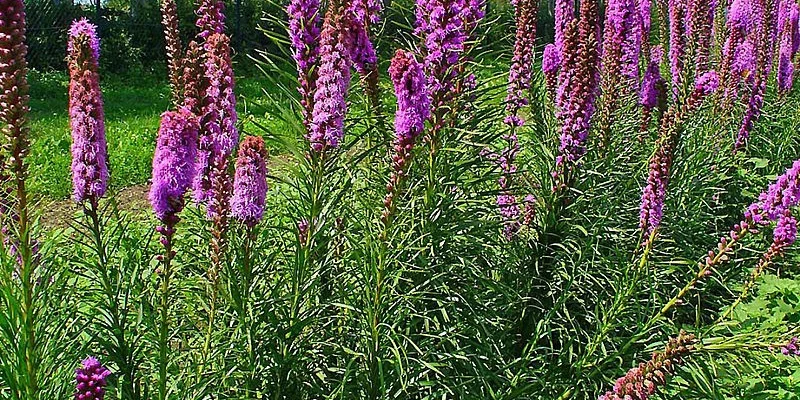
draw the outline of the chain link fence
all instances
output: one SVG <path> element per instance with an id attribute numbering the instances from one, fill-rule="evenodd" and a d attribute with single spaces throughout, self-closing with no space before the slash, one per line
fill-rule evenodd
<path id="1" fill-rule="evenodd" d="M 101 68 L 113 71 L 123 71 L 142 68 L 147 69 L 163 65 L 165 61 L 163 32 L 161 23 L 160 0 L 27 0 L 26 5 L 28 29 L 29 63 L 32 68 L 40 70 L 64 69 L 68 28 L 73 20 L 84 17 L 98 25 L 101 38 Z M 283 13 L 279 6 L 268 0 L 226 0 L 227 19 L 226 24 L 234 46 L 238 52 L 247 52 L 255 47 L 264 35 L 258 29 L 260 18 L 265 13 Z M 195 3 L 191 0 L 177 0 L 181 32 L 185 44 L 195 33 Z"/>

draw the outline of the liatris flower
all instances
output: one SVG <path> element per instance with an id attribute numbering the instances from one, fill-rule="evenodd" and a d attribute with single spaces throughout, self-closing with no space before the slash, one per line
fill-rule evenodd
<path id="1" fill-rule="evenodd" d="M 783 215 L 787 210 L 800 204 L 800 160 L 796 160 L 786 172 L 777 178 L 775 182 L 769 186 L 767 191 L 761 193 L 757 201 L 749 206 L 745 217 L 755 224 L 764 225 L 776 220 Z"/>
<path id="2" fill-rule="evenodd" d="M 313 109 L 313 100 L 314 86 L 316 78 L 314 69 L 318 55 L 318 46 L 320 33 L 319 0 L 293 0 L 288 3 L 287 12 L 289 17 L 288 28 L 292 49 L 292 55 L 296 63 L 298 76 L 298 90 L 300 94 L 306 128 L 308 130 L 310 126 L 311 113 Z"/>
<path id="3" fill-rule="evenodd" d="M 559 105 L 558 116 L 561 121 L 561 131 L 559 153 L 556 159 L 556 169 L 553 173 L 556 183 L 555 190 L 568 183 L 569 176 L 564 176 L 586 152 L 585 143 L 588 137 L 591 118 L 595 110 L 594 104 L 599 78 L 599 53 L 597 39 L 597 3 L 589 0 L 582 0 L 580 7 L 580 20 L 569 24 L 565 35 L 563 64 L 561 70 L 560 85 L 557 96 Z"/>
<path id="4" fill-rule="evenodd" d="M 382 8 L 380 1 L 374 0 L 355 0 L 351 2 L 347 11 L 351 20 L 349 23 L 351 27 L 351 58 L 357 72 L 363 76 L 371 72 L 376 68 L 377 58 L 373 44 L 369 37 L 369 26 L 380 21 L 379 14 Z"/>
<path id="5" fill-rule="evenodd" d="M 233 217 L 248 226 L 253 227 L 262 219 L 264 211 L 266 195 L 268 188 L 266 177 L 267 173 L 266 161 L 268 156 L 264 145 L 264 141 L 261 137 L 249 136 L 240 144 L 238 157 L 236 161 L 236 167 L 233 192 L 233 196 L 231 200 L 231 213 Z"/>
<path id="6" fill-rule="evenodd" d="M 184 60 L 182 81 L 183 83 L 183 101 L 182 105 L 196 115 L 201 115 L 202 97 L 205 90 L 206 83 L 203 59 L 202 48 L 198 42 L 193 40 L 189 43 Z"/>
<path id="7" fill-rule="evenodd" d="M 174 106 L 179 106 L 182 102 L 182 91 L 181 82 L 183 71 L 183 59 L 182 48 L 179 29 L 179 20 L 175 0 L 162 0 L 161 4 L 162 22 L 164 31 L 170 84 L 172 92 Z"/>
<path id="8" fill-rule="evenodd" d="M 198 18 L 195 25 L 200 29 L 198 36 L 202 39 L 206 40 L 212 35 L 216 33 L 224 33 L 225 29 L 224 22 L 225 22 L 224 7 L 224 2 L 220 0 L 201 0 L 197 12 Z"/>
<path id="9" fill-rule="evenodd" d="M 685 35 L 688 40 L 694 59 L 694 68 L 695 76 L 699 76 L 708 70 L 708 62 L 712 41 L 712 36 L 714 12 L 714 2 L 717 0 L 688 0 L 686 15 L 686 30 Z"/>
<path id="10" fill-rule="evenodd" d="M 798 18 L 800 18 L 800 8 L 794 0 L 783 0 L 781 3 L 781 8 L 779 12 L 779 21 L 777 26 L 780 31 L 780 45 L 778 53 L 778 68 L 777 79 L 779 91 L 787 92 L 792 88 L 795 67 L 793 63 L 793 59 L 797 51 L 798 42 L 797 37 L 800 31 L 798 29 Z"/>
<path id="11" fill-rule="evenodd" d="M 308 220 L 302 219 L 296 223 L 298 231 L 298 240 L 301 246 L 305 246 L 307 244 L 310 226 Z"/>
<path id="12" fill-rule="evenodd" d="M 195 179 L 194 190 L 195 201 L 199 202 L 208 200 L 221 193 L 212 193 L 212 189 L 215 179 L 215 174 L 219 174 L 218 179 L 228 175 L 227 170 L 227 160 L 234 148 L 238 142 L 236 99 L 234 91 L 234 77 L 230 57 L 229 38 L 224 34 L 213 34 L 207 38 L 205 46 L 206 55 L 205 60 L 205 77 L 208 86 L 204 91 L 200 120 L 200 133 L 198 161 L 198 174 Z M 213 205 L 209 204 L 209 217 L 217 212 Z"/>
<path id="13" fill-rule="evenodd" d="M 542 71 L 544 74 L 548 91 L 551 95 L 555 95 L 555 91 L 558 84 L 558 71 L 561 62 L 559 48 L 554 44 L 549 44 L 545 46 L 542 57 Z"/>
<path id="14" fill-rule="evenodd" d="M 673 94 L 673 98 L 677 100 L 683 85 L 682 77 L 684 66 L 684 58 L 686 50 L 686 7 L 685 0 L 669 0 L 669 10 L 670 42 L 669 49 L 670 69 Z"/>
<path id="15" fill-rule="evenodd" d="M 641 363 L 637 367 L 630 369 L 626 375 L 617 379 L 612 391 L 607 392 L 599 397 L 599 400 L 646 400 L 655 393 L 658 387 L 666 384 L 666 380 L 693 350 L 696 339 L 694 335 L 681 330 L 678 336 L 669 340 L 663 352 L 654 352 L 650 361 Z"/>
<path id="16" fill-rule="evenodd" d="M 90 201 L 93 205 L 105 194 L 108 177 L 107 154 L 102 95 L 100 90 L 98 69 L 99 43 L 96 32 L 96 27 L 83 19 L 73 23 L 69 31 L 68 52 L 68 62 L 70 78 L 69 93 L 69 109 L 72 140 L 72 163 L 73 197 L 76 202 Z"/>
<path id="17" fill-rule="evenodd" d="M 536 29 L 537 2 L 531 0 L 517 0 L 513 2 L 515 7 L 516 31 L 514 53 L 509 75 L 508 93 L 506 99 L 506 106 L 507 116 L 504 123 L 513 126 L 522 126 L 524 122 L 523 118 L 518 115 L 520 109 L 528 104 L 528 94 L 531 84 L 532 75 L 533 53 L 535 41 Z"/>
<path id="18" fill-rule="evenodd" d="M 645 56 L 649 57 L 649 43 L 651 28 L 651 14 L 652 0 L 638 0 L 638 9 L 640 21 L 641 42 L 643 51 L 647 50 Z"/>
<path id="19" fill-rule="evenodd" d="M 307 137 L 311 145 L 311 149 L 316 152 L 321 152 L 327 148 L 337 148 L 344 136 L 344 120 L 347 108 L 346 97 L 349 89 L 350 79 L 350 50 L 348 46 L 348 32 L 347 19 L 340 5 L 327 11 L 320 40 L 320 63 L 314 98 L 314 105 L 310 130 Z"/>
<path id="20" fill-rule="evenodd" d="M 105 388 L 107 384 L 107 379 L 112 373 L 105 367 L 94 357 L 87 357 L 82 363 L 80 368 L 76 369 L 75 373 L 76 385 L 76 392 L 74 396 L 76 400 L 100 400 L 104 399 L 105 393 Z"/>
<path id="21" fill-rule="evenodd" d="M 642 199 L 640 207 L 640 226 L 644 240 L 642 245 L 649 246 L 652 242 L 652 237 L 655 231 L 660 225 L 663 214 L 663 210 L 667 187 L 675 148 L 677 144 L 681 121 L 687 114 L 698 106 L 705 97 L 717 90 L 720 81 L 715 71 L 709 71 L 699 77 L 696 81 L 694 90 L 681 109 L 672 108 L 670 115 L 665 115 L 662 119 L 662 123 L 656 151 L 650 161 L 647 184 L 643 190 Z"/>
<path id="22" fill-rule="evenodd" d="M 169 111 L 162 114 L 153 163 L 152 184 L 149 195 L 150 202 L 157 217 L 162 221 L 180 212 L 184 204 L 184 195 L 191 186 L 196 172 L 195 166 L 199 125 L 197 118 L 187 109 L 183 108 L 178 111 Z"/>
<path id="23" fill-rule="evenodd" d="M 430 100 L 427 88 L 427 83 L 423 68 L 412 53 L 402 50 L 398 50 L 392 59 L 389 71 L 397 99 L 397 110 L 395 116 L 395 136 L 393 143 L 392 165 L 393 171 L 387 186 L 387 195 L 384 201 L 384 210 L 382 218 L 385 224 L 390 219 L 393 206 L 393 201 L 399 186 L 404 178 L 411 159 L 413 149 L 417 138 L 424 131 L 424 122 L 430 117 Z"/>
<path id="24" fill-rule="evenodd" d="M 800 356 L 800 340 L 796 337 L 792 337 L 789 342 L 782 346 L 781 347 L 781 354 L 788 356 Z"/>

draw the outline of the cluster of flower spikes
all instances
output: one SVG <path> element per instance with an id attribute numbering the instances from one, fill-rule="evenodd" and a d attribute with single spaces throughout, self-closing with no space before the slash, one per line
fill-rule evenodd
<path id="1" fill-rule="evenodd" d="M 466 48 L 470 32 L 479 19 L 483 18 L 482 2 L 466 0 L 417 0 L 416 9 L 416 25 L 415 32 L 422 40 L 422 46 L 424 57 L 424 66 L 434 110 L 444 110 L 453 99 L 458 69 L 454 68 L 461 60 Z"/>
<path id="2" fill-rule="evenodd" d="M 94 357 L 87 357 L 82 363 L 80 368 L 75 370 L 76 390 L 74 397 L 77 400 L 100 400 L 104 399 L 105 393 L 105 388 L 107 384 L 107 379 L 112 373 L 105 367 Z"/>
<path id="3" fill-rule="evenodd" d="M 798 21 L 800 18 L 800 7 L 795 0 L 781 0 L 777 28 L 780 34 L 779 42 L 777 79 L 778 87 L 781 92 L 787 92 L 792 88 L 795 67 L 793 62 L 800 46 L 800 31 L 798 28 Z"/>
<path id="4" fill-rule="evenodd" d="M 162 221 L 171 222 L 184 207 L 184 195 L 191 186 L 196 173 L 197 143 L 198 139 L 199 123 L 196 117 L 186 108 L 182 108 L 177 111 L 169 111 L 162 114 L 153 163 L 152 183 L 149 195 L 150 202 L 157 217 Z"/>
<path id="5" fill-rule="evenodd" d="M 597 400 L 647 400 L 655 393 L 658 387 L 666 384 L 666 380 L 693 350 L 696 339 L 694 335 L 681 330 L 678 336 L 669 340 L 663 352 L 654 352 L 649 362 L 644 362 L 629 370 L 625 376 L 618 378 L 612 390 L 600 396 Z"/>
<path id="6" fill-rule="evenodd" d="M 70 80 L 69 89 L 69 112 L 72 142 L 72 162 L 71 166 L 73 186 L 73 197 L 76 202 L 91 201 L 94 205 L 105 194 L 108 179 L 107 150 L 102 96 L 99 83 L 98 63 L 99 53 L 99 41 L 95 27 L 85 19 L 73 22 L 70 29 L 67 49 Z"/>
<path id="7" fill-rule="evenodd" d="M 775 45 L 777 38 L 777 24 L 778 0 L 766 0 L 755 7 L 757 17 L 754 30 L 755 38 L 753 43 L 755 50 L 755 67 L 752 88 L 746 106 L 747 108 L 739 129 L 734 146 L 735 151 L 743 147 L 749 138 L 755 122 L 760 115 L 764 100 L 767 84 L 772 68 Z"/>
<path id="8" fill-rule="evenodd" d="M 170 83 L 173 99 L 173 103 L 176 107 L 181 104 L 183 100 L 182 90 L 183 57 L 179 26 L 179 19 L 175 0 L 163 0 L 161 3 L 162 23 L 165 35 L 166 52 Z"/>
<path id="9" fill-rule="evenodd" d="M 204 88 L 200 110 L 200 126 L 197 171 L 194 186 L 195 202 L 208 202 L 208 217 L 224 214 L 228 208 L 226 203 L 230 193 L 230 177 L 227 170 L 230 156 L 239 139 L 237 126 L 236 98 L 234 91 L 234 76 L 230 56 L 230 45 L 228 36 L 223 33 L 214 33 L 207 38 L 204 47 Z"/>
<path id="10" fill-rule="evenodd" d="M 640 226 L 644 240 L 642 245 L 646 246 L 650 244 L 650 238 L 661 222 L 673 157 L 679 134 L 681 121 L 692 111 L 700 105 L 704 98 L 717 90 L 719 83 L 718 74 L 714 71 L 708 71 L 696 79 L 693 92 L 680 107 L 673 106 L 662 119 L 656 151 L 650 160 L 647 184 L 643 190 L 640 208 Z"/>
<path id="11" fill-rule="evenodd" d="M 789 342 L 782 346 L 781 347 L 781 354 L 788 356 L 800 356 L 800 343 L 797 337 L 792 337 Z"/>
<path id="12" fill-rule="evenodd" d="M 657 107 L 662 108 L 666 105 L 666 81 L 662 76 L 660 70 L 660 66 L 663 56 L 663 51 L 661 47 L 655 47 L 650 50 L 650 59 L 643 76 L 639 93 L 639 102 L 642 107 L 642 119 L 640 131 L 644 133 L 648 129 L 653 109 Z"/>
<path id="13" fill-rule="evenodd" d="M 268 155 L 262 138 L 255 136 L 247 136 L 240 145 L 236 164 L 233 191 L 233 196 L 231 200 L 231 213 L 232 217 L 249 227 L 253 227 L 260 222 L 264 214 L 268 186 L 266 178 L 268 172 L 266 164 Z"/>
<path id="14" fill-rule="evenodd" d="M 395 137 L 393 141 L 392 164 L 392 173 L 387 186 L 387 194 L 384 200 L 383 222 L 388 223 L 393 209 L 394 201 L 398 188 L 405 176 L 412 157 L 412 152 L 418 137 L 424 130 L 424 124 L 430 115 L 431 102 L 428 91 L 426 78 L 423 67 L 416 59 L 414 53 L 398 49 L 391 61 L 389 69 L 389 75 L 393 84 L 397 101 L 397 110 L 395 116 Z"/>
<path id="15" fill-rule="evenodd" d="M 318 56 L 318 45 L 321 31 L 320 24 L 320 0 L 291 0 L 287 6 L 288 22 L 288 30 L 292 51 L 292 56 L 295 61 L 298 75 L 298 88 L 304 120 L 308 129 L 313 105 L 314 86 L 316 78 L 314 71 Z"/>
<path id="16" fill-rule="evenodd" d="M 511 126 L 520 126 L 524 125 L 524 119 L 518 114 L 521 108 L 527 106 L 529 102 L 528 95 L 531 86 L 534 51 L 536 32 L 537 2 L 530 0 L 514 0 L 513 4 L 515 8 L 516 31 L 515 36 L 514 52 L 509 73 L 509 80 L 506 101 L 506 111 L 507 115 L 504 122 Z"/>
<path id="17" fill-rule="evenodd" d="M 752 0 L 733 0 L 729 9 L 727 21 L 727 28 L 728 34 L 723 49 L 720 70 L 720 80 L 724 89 L 723 96 L 727 101 L 738 96 L 739 86 L 743 76 L 752 77 L 751 73 L 755 66 L 755 50 L 753 46 L 756 18 Z"/>
<path id="18" fill-rule="evenodd" d="M 591 118 L 595 110 L 595 99 L 598 91 L 599 75 L 598 13 L 596 1 L 582 0 L 580 4 L 579 17 L 568 24 L 565 33 L 559 80 L 559 87 L 556 94 L 557 115 L 561 123 L 560 144 L 555 169 L 552 173 L 555 180 L 554 190 L 559 190 L 566 186 L 572 166 L 586 153 L 586 142 L 588 138 Z"/>
<path id="19" fill-rule="evenodd" d="M 310 128 L 306 136 L 313 152 L 320 153 L 329 148 L 338 148 L 344 136 L 344 121 L 347 109 L 346 99 L 349 88 L 351 75 L 350 70 L 351 59 L 350 36 L 350 25 L 352 19 L 347 17 L 344 6 L 340 1 L 331 4 L 326 14 L 320 39 L 319 56 L 319 64 L 315 86 L 313 109 Z"/>

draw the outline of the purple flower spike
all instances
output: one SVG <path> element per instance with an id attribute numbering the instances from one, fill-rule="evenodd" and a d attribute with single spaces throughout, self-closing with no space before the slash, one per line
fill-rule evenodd
<path id="1" fill-rule="evenodd" d="M 699 76 L 695 82 L 695 90 L 704 97 L 713 93 L 718 89 L 719 85 L 719 78 L 717 72 L 712 70 L 713 71 L 708 71 L 703 74 Z"/>
<path id="2" fill-rule="evenodd" d="M 686 0 L 668 0 L 669 10 L 670 42 L 669 51 L 670 69 L 673 93 L 673 97 L 676 99 L 683 84 L 682 78 L 684 63 L 684 57 L 686 50 Z"/>
<path id="3" fill-rule="evenodd" d="M 313 68 L 317 62 L 320 31 L 319 0 L 291 0 L 287 8 L 287 13 L 289 17 L 288 28 L 292 51 L 292 56 L 296 63 L 298 75 L 298 90 L 300 95 L 307 130 L 309 126 L 311 113 L 313 109 L 313 98 L 315 79 Z"/>
<path id="4" fill-rule="evenodd" d="M 206 40 L 213 34 L 218 33 L 224 33 L 225 28 L 224 23 L 225 19 L 224 10 L 224 2 L 220 0 L 201 0 L 197 13 L 199 19 L 196 21 L 196 25 L 200 30 L 199 37 Z"/>
<path id="5" fill-rule="evenodd" d="M 427 82 L 422 65 L 417 61 L 413 53 L 398 49 L 392 59 L 389 71 L 389 75 L 393 83 L 397 100 L 397 110 L 395 116 L 395 137 L 393 141 L 392 166 L 393 171 L 387 186 L 387 194 L 384 200 L 385 207 L 382 218 L 385 223 L 390 219 L 396 190 L 404 178 L 412 156 L 417 137 L 423 132 L 425 122 L 430 116 L 431 102 L 427 87 Z"/>
<path id="6" fill-rule="evenodd" d="M 606 79 L 615 86 L 621 76 L 623 81 L 627 86 L 638 81 L 638 69 L 639 55 L 641 48 L 640 15 L 636 7 L 635 0 L 610 0 L 606 8 L 605 25 L 603 44 L 603 58 L 602 62 L 603 70 Z"/>
<path id="7" fill-rule="evenodd" d="M 94 357 L 87 357 L 82 363 L 80 368 L 76 369 L 75 375 L 76 377 L 76 392 L 73 397 L 77 400 L 100 400 L 104 399 L 105 393 L 105 388 L 107 384 L 107 379 L 112 373 L 105 367 Z"/>
<path id="8" fill-rule="evenodd" d="M 261 137 L 247 136 L 240 146 L 236 166 L 233 193 L 231 201 L 231 212 L 233 217 L 251 228 L 259 223 L 263 216 L 268 185 L 266 179 L 267 171 L 266 162 L 268 155 L 264 145 L 264 141 Z"/>
<path id="9" fill-rule="evenodd" d="M 542 57 L 542 72 L 544 73 L 547 83 L 548 88 L 552 93 L 557 86 L 558 72 L 561 62 L 561 56 L 559 50 L 555 44 L 548 44 L 545 48 Z"/>
<path id="10" fill-rule="evenodd" d="M 152 184 L 149 195 L 150 202 L 157 217 L 163 221 L 176 214 L 182 210 L 184 203 L 183 196 L 191 186 L 196 172 L 195 165 L 199 124 L 196 117 L 186 109 L 182 109 L 176 112 L 169 111 L 162 114 L 161 121 L 153 163 L 153 173 Z"/>
<path id="11" fill-rule="evenodd" d="M 663 56 L 663 51 L 657 47 L 652 49 L 651 58 L 644 75 L 642 82 L 639 96 L 640 104 L 646 109 L 650 110 L 657 106 L 659 99 L 662 94 L 658 92 L 664 86 L 665 81 L 661 75 L 659 67 Z"/>
<path id="12" fill-rule="evenodd" d="M 105 194 L 108 179 L 107 152 L 102 95 L 99 84 L 98 64 L 99 44 L 95 27 L 83 19 L 72 24 L 68 46 L 68 64 L 70 77 L 69 94 L 69 109 L 72 138 L 72 163 L 73 197 L 76 202 L 90 201 L 95 202 Z"/>
<path id="13" fill-rule="evenodd" d="M 792 337 L 789 342 L 782 346 L 781 347 L 781 354 L 788 356 L 800 356 L 800 340 L 796 337 Z"/>
<path id="14" fill-rule="evenodd" d="M 327 148 L 337 148 L 344 136 L 344 121 L 347 108 L 346 99 L 350 83 L 350 49 L 348 45 L 348 33 L 347 18 L 343 15 L 342 10 L 330 9 L 326 15 L 320 40 L 320 63 L 314 98 L 314 106 L 310 131 L 307 137 L 314 152 L 321 152 Z"/>
<path id="15" fill-rule="evenodd" d="M 554 44 L 556 47 L 559 61 L 564 59 L 565 34 L 568 25 L 575 17 L 575 0 L 556 0 L 554 10 L 555 35 L 554 40 Z M 560 66 L 560 64 L 556 68 L 557 70 Z"/>

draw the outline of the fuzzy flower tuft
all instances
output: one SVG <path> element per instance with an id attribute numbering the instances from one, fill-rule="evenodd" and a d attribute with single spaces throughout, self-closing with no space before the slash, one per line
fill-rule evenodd
<path id="1" fill-rule="evenodd" d="M 640 104 L 646 109 L 652 109 L 657 106 L 659 99 L 662 94 L 658 92 L 663 89 L 665 81 L 661 75 L 659 67 L 663 56 L 663 51 L 657 47 L 652 49 L 651 54 L 651 58 L 645 71 L 642 81 L 639 96 Z"/>
<path id="2" fill-rule="evenodd" d="M 248 226 L 252 227 L 262 220 L 264 212 L 266 195 L 268 188 L 266 177 L 267 173 L 266 163 L 268 155 L 262 137 L 249 136 L 244 139 L 239 148 L 234 181 L 233 194 L 231 201 L 231 212 L 233 217 Z"/>
<path id="3" fill-rule="evenodd" d="M 82 363 L 80 368 L 76 369 L 75 375 L 76 385 L 76 392 L 73 397 L 77 400 L 100 400 L 104 399 L 105 393 L 105 388 L 107 384 L 107 379 L 112 373 L 105 367 L 94 357 L 87 357 Z"/>
<path id="4" fill-rule="evenodd" d="M 69 109 L 72 143 L 72 163 L 73 197 L 76 202 L 90 201 L 95 202 L 105 194 L 108 179 L 107 152 L 102 95 L 99 84 L 98 62 L 99 48 L 99 40 L 96 34 L 96 28 L 85 20 L 73 22 L 68 43 L 68 64 L 70 77 L 69 92 Z"/>
<path id="5" fill-rule="evenodd" d="M 561 55 L 556 45 L 552 43 L 547 45 L 544 49 L 542 57 L 542 71 L 545 76 L 548 89 L 552 92 L 554 91 L 557 85 L 558 73 L 561 61 Z"/>
<path id="6" fill-rule="evenodd" d="M 199 124 L 196 117 L 186 109 L 182 109 L 176 112 L 169 111 L 162 114 L 161 121 L 153 163 L 153 173 L 152 184 L 149 194 L 149 200 L 157 217 L 162 220 L 181 211 L 184 205 L 183 196 L 190 187 L 195 175 L 195 161 L 197 154 L 197 143 Z"/>

